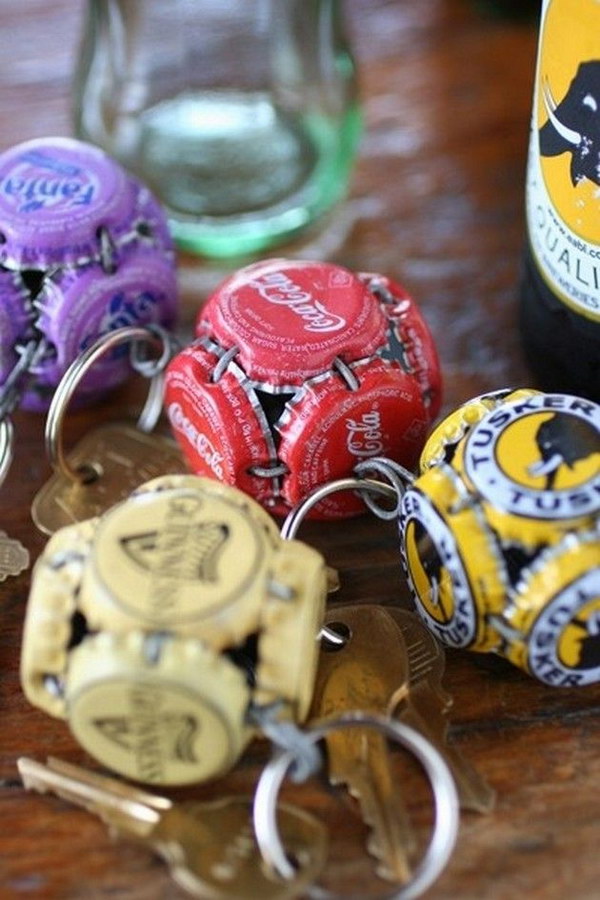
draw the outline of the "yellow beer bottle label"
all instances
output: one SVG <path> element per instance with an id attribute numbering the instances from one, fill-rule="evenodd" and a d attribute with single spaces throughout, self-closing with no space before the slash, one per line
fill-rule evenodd
<path id="1" fill-rule="evenodd" d="M 253 733 L 245 723 L 249 690 L 244 673 L 226 658 L 194 639 L 171 636 L 162 638 L 137 631 L 125 635 L 101 634 L 88 637 L 71 651 L 66 689 L 67 718 L 74 736 L 91 755 L 114 771 L 134 780 L 160 785 L 184 784 L 203 781 L 227 771 L 237 759 Z"/>
<path id="2" fill-rule="evenodd" d="M 529 154 L 526 199 L 528 229 L 532 251 L 542 276 L 553 293 L 567 305 L 589 319 L 600 322 L 600 4 L 594 0 L 544 0 L 541 17 Z"/>
<path id="3" fill-rule="evenodd" d="M 504 618 L 515 633 L 507 645 L 505 653 L 507 658 L 545 683 L 557 686 L 580 686 L 600 681 L 600 530 L 596 530 L 568 537 L 560 544 L 547 550 L 522 577 L 518 592 L 507 606 Z"/>

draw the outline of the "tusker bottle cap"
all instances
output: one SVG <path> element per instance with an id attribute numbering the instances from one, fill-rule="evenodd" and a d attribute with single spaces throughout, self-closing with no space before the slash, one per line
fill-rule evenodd
<path id="1" fill-rule="evenodd" d="M 475 398 L 445 419 L 433 433 L 422 452 L 421 474 L 403 496 L 400 523 L 403 560 L 420 616 L 444 644 L 481 651 L 494 650 L 549 684 L 574 685 L 600 680 L 600 556 L 598 538 L 600 503 L 600 405 L 574 396 L 519 389 Z"/>
<path id="2" fill-rule="evenodd" d="M 438 359 L 431 335 L 414 302 L 400 286 L 381 276 L 353 273 L 343 267 L 327 263 L 274 259 L 244 268 L 226 281 L 209 299 L 197 322 L 197 340 L 172 361 L 167 372 L 165 402 L 172 428 L 193 470 L 238 486 L 276 514 L 285 514 L 310 490 L 323 482 L 349 474 L 358 461 L 384 454 L 410 467 L 415 463 L 430 424 L 439 408 L 441 388 Z M 352 495 L 340 495 L 324 500 L 317 512 L 325 518 L 361 512 L 363 503 Z"/>

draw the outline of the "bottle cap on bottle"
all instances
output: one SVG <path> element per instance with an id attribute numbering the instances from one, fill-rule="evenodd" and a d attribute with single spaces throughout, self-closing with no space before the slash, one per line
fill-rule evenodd
<path id="1" fill-rule="evenodd" d="M 132 631 L 121 636 L 105 632 L 88 637 L 71 651 L 66 689 L 66 709 L 69 725 L 76 739 L 96 759 L 114 771 L 138 781 L 161 785 L 189 784 L 217 776 L 229 770 L 253 734 L 245 721 L 250 693 L 244 673 L 230 661 L 195 639 Z"/>
<path id="2" fill-rule="evenodd" d="M 437 354 L 430 333 L 414 302 L 401 287 L 377 275 L 356 275 L 337 265 L 276 259 L 249 266 L 229 278 L 211 297 L 198 318 L 196 342 L 171 361 L 166 378 L 166 405 L 172 427 L 194 471 L 234 483 L 272 511 L 283 515 L 318 484 L 350 474 L 357 463 L 375 455 L 387 455 L 408 466 L 415 464 L 429 426 L 439 409 L 441 387 Z M 355 514 L 364 508 L 360 500 L 348 493 L 325 499 L 314 514 L 331 517 Z"/>

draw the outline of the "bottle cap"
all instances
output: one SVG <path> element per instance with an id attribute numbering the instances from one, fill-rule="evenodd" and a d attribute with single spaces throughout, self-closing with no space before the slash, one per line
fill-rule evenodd
<path id="1" fill-rule="evenodd" d="M 99 229 L 105 227 L 114 241 L 130 229 L 135 205 L 136 183 L 106 153 L 90 145 L 69 138 L 53 137 L 32 140 L 15 146 L 0 155 L 0 231 L 2 238 L 0 249 L 0 263 L 9 268 L 46 270 L 51 266 L 78 265 L 100 256 Z"/>
<path id="2" fill-rule="evenodd" d="M 147 488 L 114 507 L 100 518 L 95 532 L 88 565 L 83 574 L 79 605 L 90 628 L 117 631 L 140 628 L 195 635 L 216 649 L 238 644 L 257 628 L 275 543 L 279 538 L 274 522 L 266 532 L 261 509 L 260 516 L 252 515 L 255 504 L 237 490 L 221 485 L 193 476 L 182 476 L 179 485 L 167 488 L 158 481 L 154 490 Z"/>
<path id="3" fill-rule="evenodd" d="M 590 401 L 568 395 L 536 393 L 519 399 L 509 397 L 469 430 L 456 453 L 452 465 L 461 473 L 471 492 L 485 508 L 488 522 L 504 540 L 532 550 L 541 545 L 554 543 L 574 527 L 593 523 L 600 512 L 600 406 Z"/>
<path id="4" fill-rule="evenodd" d="M 600 529 L 565 537 L 559 544 L 546 550 L 524 571 L 502 615 L 508 639 L 503 653 L 513 662 L 546 684 L 564 687 L 586 685 L 600 681 Z"/>
<path id="5" fill-rule="evenodd" d="M 0 269 L 0 385 L 2 385 L 14 367 L 18 359 L 14 346 L 17 339 L 26 333 L 32 314 L 31 308 L 28 302 L 28 293 L 18 273 Z"/>
<path id="6" fill-rule="evenodd" d="M 37 298 L 38 316 L 36 328 L 44 337 L 47 347 L 34 369 L 22 399 L 22 407 L 40 412 L 46 409 L 56 386 L 73 360 L 99 337 L 112 330 L 130 325 L 147 324 L 171 325 L 175 319 L 177 288 L 174 268 L 166 255 L 144 247 L 131 248 L 123 254 L 114 272 L 104 272 L 100 263 L 93 262 L 81 267 L 56 270 L 45 278 Z M 120 354 L 109 354 L 100 359 L 78 388 L 77 400 L 81 402 L 104 392 L 124 380 L 130 370 L 127 358 Z"/>
<path id="7" fill-rule="evenodd" d="M 200 314 L 198 330 L 202 334 L 206 323 L 211 335 L 225 347 L 238 346 L 239 365 L 254 379 L 279 385 L 298 384 L 328 369 L 336 356 L 351 360 L 371 355 L 384 341 L 385 320 L 379 307 L 357 277 L 347 269 L 327 263 L 275 259 L 260 262 L 242 269 L 226 280 L 210 298 Z"/>
<path id="8" fill-rule="evenodd" d="M 230 482 L 253 496 L 273 513 L 284 515 L 318 484 L 351 474 L 356 463 L 381 454 L 413 467 L 440 402 L 440 366 L 431 336 L 414 302 L 399 285 L 374 275 L 357 276 L 338 265 L 280 260 L 266 261 L 241 270 L 214 293 L 199 316 L 196 342 L 173 359 L 167 371 L 165 393 L 167 411 L 176 436 L 194 471 Z M 327 498 L 313 513 L 328 518 L 362 512 L 362 501 L 348 494 Z"/>
<path id="9" fill-rule="evenodd" d="M 443 644 L 484 651 L 496 648 L 499 642 L 497 633 L 487 618 L 487 612 L 502 610 L 509 583 L 501 551 L 480 509 L 470 502 L 465 486 L 451 467 L 443 464 L 429 469 L 403 495 L 399 524 L 403 565 L 421 618 Z"/>
<path id="10" fill-rule="evenodd" d="M 437 350 L 432 334 L 417 304 L 403 286 L 397 281 L 376 273 L 361 273 L 357 276 L 373 295 L 381 301 L 387 321 L 388 339 L 388 348 L 381 354 L 386 358 L 401 361 L 403 368 L 415 378 L 431 421 L 436 417 L 440 409 L 442 394 L 442 379 Z"/>
<path id="11" fill-rule="evenodd" d="M 598 528 L 600 504 L 600 405 L 568 395 L 521 391 L 472 400 L 440 425 L 427 444 L 420 462 L 425 469 L 403 496 L 401 523 L 403 558 L 420 615 L 443 643 L 479 650 L 495 650 L 548 684 L 576 685 L 598 680 L 600 663 L 597 632 L 600 586 Z"/>
<path id="12" fill-rule="evenodd" d="M 20 677 L 23 690 L 29 701 L 51 715 L 61 718 L 65 718 L 64 686 L 68 661 L 68 649 L 73 639 L 73 626 L 81 580 L 97 520 L 90 520 L 65 527 L 51 537 L 34 566 L 24 625 L 20 666 Z"/>
<path id="13" fill-rule="evenodd" d="M 375 456 L 385 456 L 397 460 L 411 470 L 415 465 L 429 425 L 429 413 L 414 377 L 378 358 L 352 368 L 359 387 L 352 391 L 338 374 L 333 372 L 309 385 L 298 403 L 291 404 L 285 416 L 281 418 L 279 429 L 282 438 L 278 456 L 289 469 L 282 486 L 282 499 L 273 510 L 283 515 L 299 502 L 316 486 L 349 474 L 356 464 Z M 330 518 L 361 513 L 364 509 L 363 500 L 349 492 L 329 496 L 320 502 L 317 512 L 320 517 Z"/>
<path id="14" fill-rule="evenodd" d="M 253 733 L 244 722 L 250 697 L 245 675 L 233 663 L 196 640 L 171 636 L 167 637 L 133 631 L 121 636 L 105 633 L 87 637 L 70 652 L 66 696 L 67 719 L 74 736 L 93 757 L 114 771 L 138 781 L 161 785 L 187 784 L 212 778 L 228 770 L 238 758 Z"/>
<path id="15" fill-rule="evenodd" d="M 423 448 L 419 462 L 420 471 L 424 472 L 427 468 L 438 464 L 453 456 L 462 439 L 467 433 L 473 427 L 492 410 L 505 401 L 525 399 L 540 392 L 531 389 L 501 389 L 495 392 L 480 395 L 470 399 L 444 417 L 431 432 Z"/>
<path id="16" fill-rule="evenodd" d="M 318 635 L 323 621 L 327 590 L 327 578 L 324 560 L 317 551 L 298 541 L 291 540 L 283 542 L 278 552 L 274 555 L 269 582 L 269 593 L 262 606 L 254 698 L 258 704 L 268 704 L 283 699 L 288 707 L 288 713 L 295 722 L 306 718 L 310 705 L 315 681 L 319 652 Z"/>
<path id="17" fill-rule="evenodd" d="M 172 430 L 193 472 L 236 486 L 260 502 L 268 503 L 271 487 L 267 481 L 252 474 L 255 466 L 266 466 L 276 453 L 273 440 L 266 417 L 256 395 L 239 367 L 234 366 L 214 377 L 220 358 L 201 339 L 177 355 L 167 369 L 167 388 L 165 394 L 165 406 Z"/>

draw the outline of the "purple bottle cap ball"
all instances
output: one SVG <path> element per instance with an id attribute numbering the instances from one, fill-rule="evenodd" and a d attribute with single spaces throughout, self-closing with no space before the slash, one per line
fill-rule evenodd
<path id="1" fill-rule="evenodd" d="M 100 248 L 99 229 L 105 227 L 114 240 L 129 229 L 134 215 L 137 183 L 103 151 L 85 143 L 68 138 L 55 137 L 32 140 L 18 145 L 0 155 L 0 263 L 9 268 L 32 269 L 45 269 L 53 265 L 76 265 L 98 257 Z"/>

